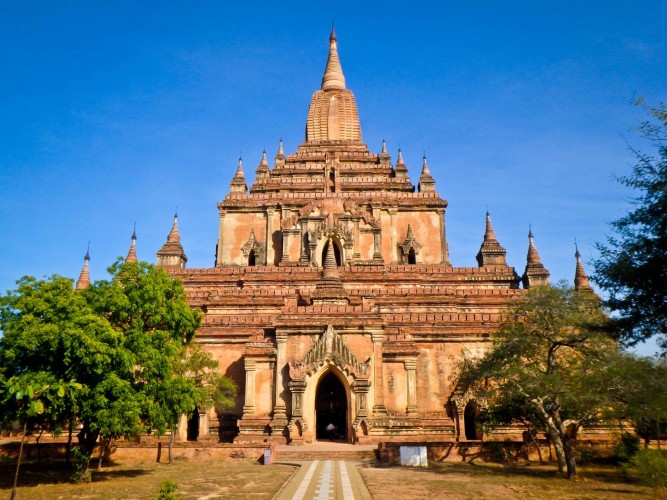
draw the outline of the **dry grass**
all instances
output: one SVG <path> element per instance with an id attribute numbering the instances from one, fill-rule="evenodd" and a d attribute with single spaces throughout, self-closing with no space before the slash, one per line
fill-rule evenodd
<path id="1" fill-rule="evenodd" d="M 543 499 L 547 498 L 576 499 L 646 498 L 661 498 L 660 493 L 626 478 L 618 469 L 610 466 L 591 466 L 580 469 L 580 477 L 576 482 L 557 477 L 555 466 L 525 465 L 504 466 L 495 464 L 435 463 L 427 468 L 421 469 L 393 466 L 384 467 L 362 466 L 360 471 L 374 499 L 420 498 L 477 499 Z"/>
<path id="2" fill-rule="evenodd" d="M 32 464 L 22 465 L 17 499 L 151 499 L 155 497 L 163 480 L 168 479 L 177 484 L 177 492 L 182 499 L 248 498 L 259 499 L 271 499 L 294 471 L 293 467 L 278 465 L 265 467 L 254 462 L 244 461 L 191 461 L 177 458 L 173 465 L 139 461 L 106 467 L 101 471 L 93 471 L 91 484 L 73 484 L 69 481 L 70 471 L 60 466 L 39 466 Z M 8 499 L 14 470 L 14 464 L 1 464 L 0 469 L 0 497 Z"/>

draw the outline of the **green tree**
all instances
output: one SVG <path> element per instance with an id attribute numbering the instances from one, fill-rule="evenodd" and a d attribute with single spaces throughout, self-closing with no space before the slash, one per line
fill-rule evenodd
<path id="1" fill-rule="evenodd" d="M 610 294 L 607 304 L 610 309 L 618 312 L 618 324 L 624 341 L 631 345 L 657 334 L 665 334 L 667 330 L 667 107 L 663 105 L 656 107 L 646 107 L 649 117 L 639 128 L 641 135 L 649 141 L 654 151 L 649 153 L 633 150 L 637 159 L 630 176 L 619 177 L 620 182 L 639 193 L 632 201 L 632 209 L 628 214 L 611 223 L 615 235 L 608 237 L 606 242 L 596 245 L 601 255 L 594 263 L 595 271 L 594 281 Z M 663 354 L 667 356 L 667 339 L 662 337 Z M 644 104 L 640 98 L 638 104 Z"/>
<path id="2" fill-rule="evenodd" d="M 55 432 L 65 427 L 73 428 L 84 403 L 89 399 L 100 381 L 112 373 L 118 358 L 116 348 L 119 338 L 107 321 L 95 314 L 81 294 L 74 290 L 72 280 L 55 275 L 45 280 L 37 280 L 32 277 L 25 277 L 17 281 L 17 288 L 0 298 L 0 329 L 4 332 L 0 342 L 0 369 L 6 378 L 20 376 L 27 380 L 39 380 L 47 374 L 54 380 L 74 380 L 83 385 L 81 391 L 69 392 L 58 404 L 49 405 L 47 411 L 28 421 L 28 432 L 36 425 L 47 426 L 47 430 Z M 13 419 L 16 409 L 10 401 L 6 401 L 2 409 L 3 416 Z"/>
<path id="3" fill-rule="evenodd" d="M 600 391 L 610 366 L 609 359 L 616 351 L 616 344 L 607 336 L 608 320 L 595 296 L 589 293 L 578 292 L 562 284 L 556 287 L 539 287 L 531 289 L 508 307 L 491 347 L 481 358 L 467 357 L 462 366 L 459 383 L 463 390 L 470 390 L 479 397 L 486 399 L 488 406 L 498 412 L 514 412 L 514 419 L 539 418 L 541 427 L 545 428 L 556 451 L 560 471 L 566 470 L 568 478 L 576 478 L 577 470 L 573 447 L 573 439 L 581 426 L 600 420 L 610 399 L 605 391 Z"/>
<path id="4" fill-rule="evenodd" d="M 610 367 L 605 385 L 607 391 L 614 402 L 608 409 L 610 417 L 616 418 L 622 421 L 628 420 L 634 423 L 637 435 L 644 439 L 646 449 L 654 436 L 657 440 L 659 449 L 662 429 L 667 422 L 667 362 L 647 357 L 641 357 L 628 353 L 618 353 L 617 358 Z"/>
<path id="5" fill-rule="evenodd" d="M 23 449 L 28 427 L 29 420 L 41 416 L 53 407 L 57 406 L 67 394 L 81 389 L 81 385 L 75 381 L 65 382 L 61 380 L 55 381 L 51 373 L 43 372 L 39 373 L 27 373 L 12 377 L 4 383 L 4 392 L 3 404 L 5 408 L 14 406 L 15 411 L 9 414 L 22 424 L 22 434 L 11 496 L 11 500 L 16 497 L 18 481 Z"/>
<path id="6" fill-rule="evenodd" d="M 194 407 L 195 392 L 194 381 L 175 373 L 174 366 L 182 355 L 184 346 L 191 342 L 201 321 L 201 315 L 189 307 L 182 284 L 170 278 L 165 271 L 146 263 L 123 263 L 119 261 L 108 269 L 112 279 L 97 282 L 84 292 L 95 313 L 107 320 L 120 339 L 117 349 L 119 355 L 114 377 L 108 379 L 91 403 L 83 408 L 81 419 L 83 428 L 79 439 L 89 455 L 99 436 L 103 440 L 102 449 L 106 448 L 114 438 L 151 430 L 162 433 L 167 429 L 175 428 L 179 415 L 191 412 Z"/>

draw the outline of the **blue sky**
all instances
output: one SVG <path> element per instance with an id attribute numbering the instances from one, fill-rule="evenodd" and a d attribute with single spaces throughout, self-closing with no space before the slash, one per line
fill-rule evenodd
<path id="1" fill-rule="evenodd" d="M 10 289 L 19 276 L 56 273 L 77 278 L 90 239 L 92 277 L 99 280 L 117 256 L 125 256 L 136 220 L 139 257 L 150 262 L 168 234 L 176 207 L 189 267 L 212 267 L 218 222 L 216 203 L 225 196 L 240 153 L 250 180 L 265 148 L 271 160 L 281 136 L 289 153 L 302 141 L 310 96 L 319 86 L 326 60 L 331 20 L 336 22 L 339 52 L 348 87 L 356 93 L 364 141 L 377 153 L 384 137 L 393 159 L 400 144 L 413 181 L 418 179 L 421 157 L 425 150 L 439 193 L 449 201 L 447 228 L 452 261 L 455 266 L 472 266 L 483 235 L 485 210 L 490 210 L 499 242 L 507 248 L 508 262 L 521 273 L 525 265 L 528 225 L 532 224 L 538 250 L 554 281 L 574 278 L 574 237 L 587 264 L 596 256 L 594 244 L 609 234 L 608 222 L 625 213 L 630 193 L 613 178 L 628 173 L 635 158 L 627 146 L 651 150 L 633 130 L 645 116 L 632 102 L 641 95 L 650 103 L 667 102 L 667 3 L 659 1 L 497 2 L 282 2 L 224 5 L 220 2 L 3 2 L 0 20 L 0 117 L 0 290 Z"/>

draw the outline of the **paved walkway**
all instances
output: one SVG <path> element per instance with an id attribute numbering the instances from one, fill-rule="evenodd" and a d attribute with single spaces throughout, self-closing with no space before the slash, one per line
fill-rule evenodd
<path id="1" fill-rule="evenodd" d="M 316 460 L 304 462 L 290 462 L 301 466 L 275 498 L 275 500 L 364 500 L 372 498 L 357 468 L 359 462 L 336 460 Z"/>

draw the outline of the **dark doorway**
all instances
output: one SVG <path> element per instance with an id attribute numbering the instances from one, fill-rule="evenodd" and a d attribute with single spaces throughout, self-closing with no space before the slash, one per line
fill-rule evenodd
<path id="1" fill-rule="evenodd" d="M 464 420 L 465 436 L 467 440 L 482 440 L 479 418 L 480 413 L 478 404 L 474 401 L 469 401 L 465 407 L 464 414 Z"/>
<path id="2" fill-rule="evenodd" d="M 197 441 L 199 434 L 199 413 L 197 409 L 195 409 L 191 417 L 189 418 L 187 428 L 187 441 Z"/>
<path id="3" fill-rule="evenodd" d="M 410 249 L 408 253 L 408 264 L 412 265 L 416 264 L 416 256 L 414 248 L 410 248 Z"/>
<path id="4" fill-rule="evenodd" d="M 338 266 L 342 265 L 341 264 L 341 259 L 340 250 L 336 244 L 336 243 L 332 241 L 332 247 L 333 247 L 336 264 Z M 324 265 L 325 260 L 327 256 L 328 250 L 328 242 L 327 242 L 324 247 L 322 254 L 322 265 Z"/>
<path id="5" fill-rule="evenodd" d="M 343 384 L 337 376 L 330 372 L 322 376 L 317 387 L 315 402 L 316 418 L 316 439 L 321 440 L 339 440 L 346 441 L 347 437 L 347 396 Z"/>
<path id="6" fill-rule="evenodd" d="M 252 250 L 249 252 L 248 261 L 248 266 L 255 266 L 256 264 L 256 259 L 255 252 L 256 251 Z"/>

